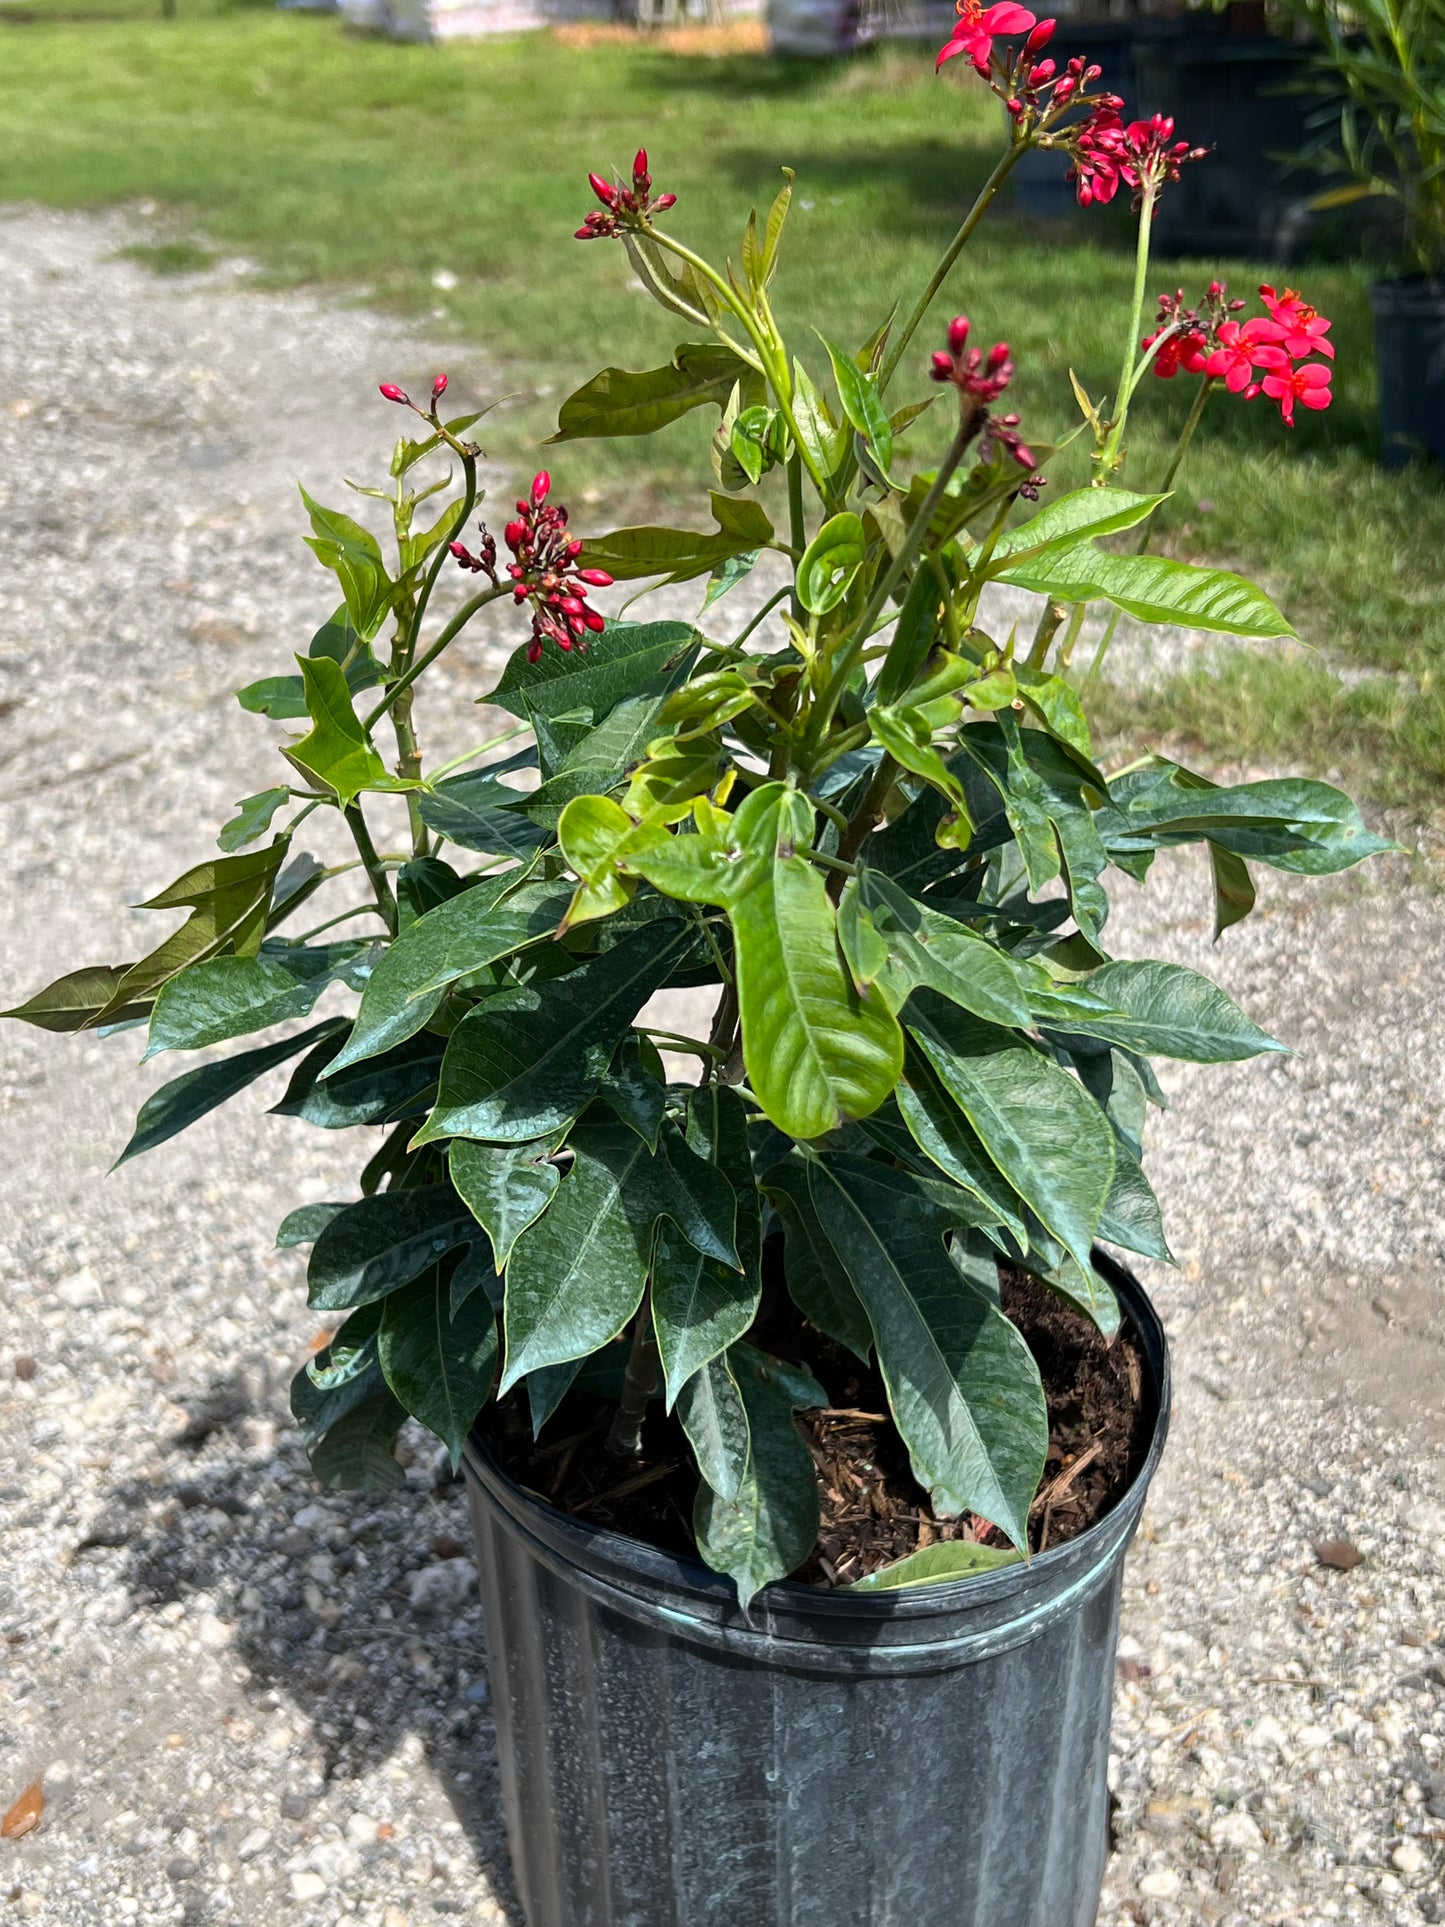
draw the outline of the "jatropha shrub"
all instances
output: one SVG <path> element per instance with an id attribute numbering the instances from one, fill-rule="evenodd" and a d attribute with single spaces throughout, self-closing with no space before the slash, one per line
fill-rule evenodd
<path id="1" fill-rule="evenodd" d="M 1165 120 L 1128 123 L 1094 67 L 1047 58 L 1054 28 L 1018 6 L 966 4 L 954 41 L 1007 106 L 1008 142 L 978 200 L 905 317 L 856 344 L 784 339 L 768 293 L 783 253 L 792 177 L 721 268 L 681 241 L 675 195 L 655 194 L 645 151 L 619 182 L 597 175 L 579 239 L 610 241 L 686 335 L 662 368 L 602 371 L 563 403 L 557 438 L 648 434 L 699 408 L 715 412 L 709 527 L 628 527 L 579 538 L 544 471 L 500 530 L 473 525 L 478 496 L 474 416 L 444 419 L 445 376 L 423 404 L 383 387 L 419 424 L 391 456 L 392 557 L 352 518 L 307 499 L 313 549 L 344 597 L 289 673 L 240 692 L 244 708 L 297 721 L 281 782 L 244 802 L 207 859 L 149 901 L 187 920 L 140 962 L 75 970 L 10 1014 L 56 1031 L 149 1029 L 149 1053 L 200 1050 L 264 1031 L 268 1040 L 186 1071 L 147 1100 L 123 1158 L 157 1146 L 277 1064 L 294 1064 L 280 1114 L 368 1134 L 358 1199 L 294 1210 L 279 1242 L 310 1245 L 310 1304 L 345 1321 L 293 1382 L 293 1408 L 326 1483 L 381 1486 L 401 1479 L 391 1448 L 410 1413 L 458 1456 L 484 1402 L 522 1386 L 539 1428 L 579 1378 L 616 1399 L 608 1445 L 626 1461 L 655 1399 L 677 1414 L 697 1460 L 696 1544 L 748 1597 L 807 1558 L 818 1528 L 816 1477 L 792 1416 L 828 1390 L 754 1341 L 773 1292 L 834 1341 L 878 1362 L 895 1426 L 937 1513 L 990 1521 L 1021 1549 L 1048 1439 L 1037 1365 L 1000 1305 L 998 1261 L 1027 1269 L 1112 1334 L 1119 1310 L 1092 1262 L 1096 1240 L 1167 1260 L 1159 1209 L 1140 1164 L 1155 1056 L 1222 1062 L 1280 1048 L 1207 979 L 1177 965 L 1110 959 L 1107 874 L 1145 881 L 1157 850 L 1193 842 L 1212 869 L 1219 932 L 1252 909 L 1251 864 L 1329 875 L 1384 847 L 1337 789 L 1294 778 L 1221 786 L 1156 755 L 1109 776 L 1097 763 L 1072 658 L 1086 609 L 1258 638 L 1289 636 L 1287 619 L 1247 580 L 1146 553 L 1180 456 L 1153 492 L 1122 486 L 1130 402 L 1147 374 L 1199 383 L 1180 454 L 1211 391 L 1316 408 L 1328 401 L 1328 325 L 1288 290 L 1249 319 L 1216 283 L 1196 307 L 1168 294 L 1144 336 L 1150 223 L 1161 192 L 1198 155 Z M 1085 203 L 1130 191 L 1139 215 L 1138 268 L 1113 397 L 1078 396 L 1090 484 L 1060 492 L 1047 448 L 1008 407 L 1013 355 L 958 319 L 921 328 L 951 266 L 1021 154 L 1038 145 L 1067 153 Z M 488 702 L 517 723 L 450 770 L 424 768 L 413 712 L 422 677 L 483 607 L 509 599 L 527 626 Z M 591 598 L 613 582 L 698 583 L 702 623 L 605 620 Z M 337 874 L 299 852 L 305 820 L 327 810 L 344 820 L 370 900 L 333 903 Z M 711 985 L 717 995 L 706 1036 L 661 1033 L 642 1014 L 657 991 Z M 988 634 L 980 599 L 998 581 L 1043 597 L 1032 636 Z M 436 458 L 460 464 L 465 490 L 425 526 L 418 474 Z M 429 613 L 441 571 L 457 566 L 480 580 L 450 620 Z M 786 583 L 731 622 L 764 555 Z M 934 1549 L 934 1574 L 983 1563 L 968 1541 Z M 406 810 L 406 848 L 378 844 L 378 812 Z M 297 1029 L 333 985 L 356 1004 Z M 658 1045 L 697 1061 L 695 1083 L 669 1077 Z"/>

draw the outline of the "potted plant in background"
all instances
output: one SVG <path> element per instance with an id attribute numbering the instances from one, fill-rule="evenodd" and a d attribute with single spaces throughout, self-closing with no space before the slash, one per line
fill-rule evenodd
<path id="1" fill-rule="evenodd" d="M 1317 208 L 1343 207 L 1370 200 L 1394 204 L 1403 276 L 1374 283 L 1369 291 L 1375 321 L 1383 462 L 1397 468 L 1422 451 L 1445 461 L 1445 7 L 1437 0 L 1366 0 L 1343 9 L 1332 0 L 1288 0 L 1290 11 L 1313 30 L 1323 48 L 1314 65 L 1315 78 L 1330 104 L 1326 129 L 1307 151 L 1312 162 L 1341 183 L 1316 198 Z"/>
<path id="2" fill-rule="evenodd" d="M 290 674 L 241 692 L 246 708 L 297 721 L 283 782 L 242 804 L 208 859 L 150 900 L 187 920 L 140 962 L 76 969 L 9 1014 L 56 1031 L 148 1029 L 150 1054 L 271 1036 L 183 1073 L 146 1100 L 124 1158 L 155 1147 L 277 1065 L 292 1064 L 282 1115 L 376 1132 L 355 1200 L 294 1210 L 279 1242 L 309 1246 L 310 1303 L 345 1320 L 294 1379 L 293 1409 L 329 1485 L 397 1483 L 393 1446 L 409 1414 L 437 1434 L 470 1480 L 512 1850 L 529 1927 L 631 1921 L 1080 1926 L 1094 1918 L 1106 1849 L 1105 1767 L 1121 1562 L 1162 1446 L 1169 1399 L 1164 1335 L 1142 1289 L 1098 1244 L 1169 1256 L 1140 1156 L 1156 1055 L 1208 1063 L 1280 1048 L 1205 978 L 1175 965 L 1109 959 L 1107 868 L 1144 880 L 1158 849 L 1197 842 L 1211 864 L 1221 931 L 1252 908 L 1251 862 L 1328 875 L 1382 847 L 1338 790 L 1289 778 L 1222 787 L 1157 756 L 1108 777 L 1096 761 L 1071 659 L 1088 605 L 1256 637 L 1292 633 L 1267 596 L 1239 577 L 1148 555 L 1145 535 L 1166 494 L 1121 486 L 1130 398 L 1149 374 L 1199 381 L 1181 452 L 1211 391 L 1318 407 L 1328 401 L 1327 325 L 1278 299 L 1248 320 L 1216 285 L 1196 308 L 1170 295 L 1142 343 L 1153 210 L 1193 152 L 1164 120 L 1128 123 L 1081 59 L 1054 62 L 1049 21 L 971 0 L 944 57 L 967 56 L 1009 107 L 1009 147 L 908 316 L 856 345 L 785 340 L 772 307 L 792 180 L 722 269 L 679 240 L 641 152 L 621 182 L 597 177 L 581 240 L 612 240 L 688 336 L 663 368 L 601 371 L 562 405 L 558 438 L 649 433 L 698 407 L 717 410 L 709 529 L 639 527 L 578 539 L 544 471 L 498 530 L 473 532 L 479 452 L 437 378 L 410 434 L 391 456 L 395 561 L 357 521 L 307 499 L 314 550 L 345 596 Z M 1087 205 L 1131 193 L 1140 213 L 1137 273 L 1114 396 L 1078 394 L 1089 485 L 1068 490 L 1008 403 L 1010 350 L 977 345 L 963 317 L 920 340 L 933 297 L 1014 164 L 1039 143 L 1068 154 Z M 426 672 L 485 605 L 512 601 L 528 628 L 487 701 L 517 721 L 456 765 L 425 768 L 416 705 Z M 706 582 L 707 623 L 606 621 L 593 600 L 614 581 Z M 980 600 L 996 581 L 1043 593 L 1032 638 L 986 634 Z M 648 1001 L 673 988 L 711 990 L 705 1036 L 657 1028 Z M 296 851 L 315 816 L 345 827 L 355 858 L 326 868 Z M 423 464 L 460 463 L 464 493 L 422 527 Z M 447 621 L 429 612 L 440 571 L 459 564 L 479 588 Z M 761 556 L 782 559 L 784 585 L 726 624 Z M 332 986 L 360 1003 L 296 1030 Z M 906 436 L 939 451 L 908 474 Z M 370 898 L 331 906 L 341 874 Z"/>

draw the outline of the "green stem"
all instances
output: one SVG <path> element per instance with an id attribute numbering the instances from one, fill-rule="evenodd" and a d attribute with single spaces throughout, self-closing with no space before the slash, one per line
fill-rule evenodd
<path id="1" fill-rule="evenodd" d="M 956 260 L 1009 174 L 1030 143 L 1020 142 L 1011 146 L 990 174 L 899 334 L 891 345 L 878 377 L 878 394 L 883 395 L 904 353 Z"/>
<path id="2" fill-rule="evenodd" d="M 787 477 L 791 543 L 799 559 L 806 547 L 806 529 L 802 481 L 803 475 L 801 455 L 796 446 L 787 463 Z M 804 614 L 794 582 L 792 598 L 792 611 L 795 621 L 802 622 Z"/>
<path id="3" fill-rule="evenodd" d="M 889 793 L 899 772 L 899 765 L 885 752 L 866 793 L 840 842 L 839 858 L 851 866 L 882 812 Z"/>
<path id="4" fill-rule="evenodd" d="M 642 1431 L 649 1403 L 656 1389 L 659 1358 L 654 1331 L 649 1289 L 636 1318 L 621 1397 L 613 1417 L 606 1441 L 606 1452 L 620 1458 L 636 1458 L 640 1452 Z"/>
<path id="5" fill-rule="evenodd" d="M 1027 667 L 1041 671 L 1045 664 L 1050 647 L 1058 630 L 1063 624 L 1068 613 L 1068 605 L 1050 598 L 1045 604 L 1027 659 Z"/>
<path id="6" fill-rule="evenodd" d="M 383 700 L 365 721 L 364 728 L 369 733 L 380 719 L 393 708 L 397 700 L 437 658 L 473 616 L 489 603 L 513 591 L 510 582 L 494 586 L 468 601 L 446 626 L 437 639 L 421 657 L 415 659 L 403 675 L 388 690 Z"/>
<path id="7" fill-rule="evenodd" d="M 771 611 L 782 601 L 793 593 L 791 584 L 780 590 L 765 602 L 749 621 L 730 646 L 731 651 L 738 651 Z"/>
<path id="8" fill-rule="evenodd" d="M 1098 682 L 1102 666 L 1120 619 L 1120 611 L 1116 604 L 1111 610 L 1105 629 L 1079 692 L 1081 704 L 1087 700 Z"/>
<path id="9" fill-rule="evenodd" d="M 1143 185 L 1136 246 L 1135 273 L 1128 335 L 1125 342 L 1113 413 L 1104 445 L 1098 456 L 1093 486 L 1105 486 L 1122 459 L 1120 452 L 1128 413 L 1132 382 L 1147 290 L 1153 211 L 1159 188 L 1157 180 L 1146 178 Z"/>
<path id="10" fill-rule="evenodd" d="M 710 1060 L 721 1061 L 725 1054 L 722 1050 L 708 1043 L 681 1034 L 646 1026 L 637 1026 L 642 1034 L 685 1052 Z"/>
<path id="11" fill-rule="evenodd" d="M 399 928 L 397 904 L 387 879 L 385 868 L 377 852 L 359 805 L 354 802 L 346 806 L 343 813 L 363 866 L 371 883 L 377 907 L 391 937 L 395 938 Z"/>

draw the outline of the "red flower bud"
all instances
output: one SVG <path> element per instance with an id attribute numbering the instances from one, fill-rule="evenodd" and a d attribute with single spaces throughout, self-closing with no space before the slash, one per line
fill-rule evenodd
<path id="1" fill-rule="evenodd" d="M 931 366 L 934 377 L 940 380 L 946 380 L 950 378 L 954 367 L 953 359 L 947 352 L 939 350 L 934 352 L 931 358 Z"/>
<path id="2" fill-rule="evenodd" d="M 540 507 L 545 500 L 551 488 L 551 479 L 549 473 L 544 470 L 537 473 L 531 486 L 531 503 L 533 507 Z"/>
<path id="3" fill-rule="evenodd" d="M 1056 28 L 1056 20 L 1051 17 L 1038 22 L 1029 34 L 1025 43 L 1025 54 L 1034 54 L 1041 50 L 1053 36 Z"/>
<path id="4" fill-rule="evenodd" d="M 652 202 L 652 211 L 656 213 L 663 212 L 676 205 L 677 197 L 674 193 L 665 193 Z"/>
<path id="5" fill-rule="evenodd" d="M 587 568 L 578 571 L 579 579 L 590 586 L 600 588 L 609 587 L 613 585 L 614 578 L 607 572 L 597 568 Z"/>
<path id="6" fill-rule="evenodd" d="M 947 338 L 950 350 L 956 355 L 962 352 L 967 341 L 971 325 L 967 317 L 957 316 L 949 324 Z"/>
<path id="7" fill-rule="evenodd" d="M 608 209 L 615 209 L 619 199 L 619 190 L 596 174 L 589 172 L 588 181 L 597 197 Z"/>
<path id="8" fill-rule="evenodd" d="M 1053 91 L 1053 100 L 1056 105 L 1061 105 L 1070 98 L 1077 87 L 1077 82 L 1076 78 L 1066 75 L 1055 84 Z"/>
<path id="9" fill-rule="evenodd" d="M 449 544 L 449 552 L 460 561 L 469 560 L 469 552 L 464 544 L 458 541 L 454 541 Z"/>
<path id="10" fill-rule="evenodd" d="M 379 391 L 383 397 L 392 402 L 409 405 L 409 396 L 398 386 L 391 383 L 381 383 L 379 387 Z"/>
<path id="11" fill-rule="evenodd" d="M 504 538 L 509 548 L 516 549 L 526 535 L 525 525 L 519 521 L 514 520 L 506 524 L 504 531 Z"/>
<path id="12" fill-rule="evenodd" d="M 555 604 L 562 612 L 570 617 L 580 617 L 585 613 L 586 605 L 580 598 L 570 595 L 554 598 Z"/>
<path id="13" fill-rule="evenodd" d="M 645 148 L 639 148 L 635 156 L 633 166 L 633 175 L 634 181 L 639 181 L 648 175 L 648 156 Z"/>
<path id="14" fill-rule="evenodd" d="M 445 373 L 441 373 L 436 376 L 432 385 L 432 398 L 433 402 L 439 399 L 446 390 L 448 385 L 448 378 Z"/>
<path id="15" fill-rule="evenodd" d="M 597 611 L 589 609 L 585 612 L 583 620 L 586 628 L 593 633 L 601 633 L 605 627 L 605 618 Z"/>
<path id="16" fill-rule="evenodd" d="M 1005 342 L 999 342 L 994 345 L 989 354 L 987 362 L 987 366 L 990 373 L 996 372 L 1009 358 L 1010 352 L 1009 345 Z"/>

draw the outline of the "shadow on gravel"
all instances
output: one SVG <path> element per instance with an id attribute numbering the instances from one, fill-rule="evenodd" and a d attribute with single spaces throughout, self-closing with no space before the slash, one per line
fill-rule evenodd
<path id="1" fill-rule="evenodd" d="M 178 1401 L 188 1413 L 187 1427 L 163 1446 L 165 1474 L 113 1487 L 80 1547 L 125 1548 L 122 1578 L 138 1610 L 209 1598 L 210 1610 L 233 1631 L 229 1651 L 252 1672 L 251 1695 L 279 1692 L 309 1720 L 328 1782 L 360 1778 L 384 1764 L 409 1734 L 416 1734 L 509 1922 L 521 1927 L 503 1831 L 481 1622 L 462 1483 L 416 1439 L 406 1488 L 393 1494 L 323 1492 L 316 1484 L 282 1398 L 249 1396 L 245 1375 L 232 1375 Z M 286 1795 L 284 1817 L 300 1821 L 322 1786 Z M 257 1421 L 277 1434 L 258 1446 L 245 1437 Z"/>

